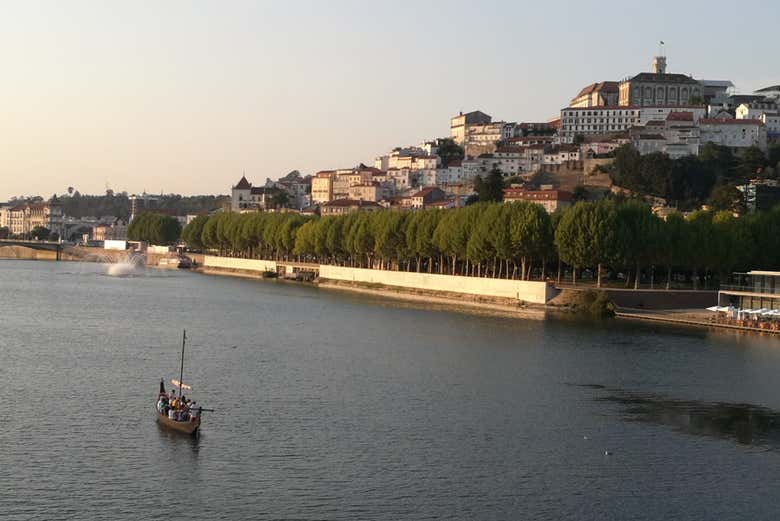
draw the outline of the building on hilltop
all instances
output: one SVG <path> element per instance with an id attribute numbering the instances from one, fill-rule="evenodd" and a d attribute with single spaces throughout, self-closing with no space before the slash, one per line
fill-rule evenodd
<path id="1" fill-rule="evenodd" d="M 467 132 L 467 128 L 472 125 L 484 125 L 492 122 L 492 118 L 491 116 L 480 111 L 473 111 L 465 114 L 461 111 L 458 115 L 451 118 L 451 138 L 458 144 L 463 146 Z"/>
<path id="2" fill-rule="evenodd" d="M 586 108 L 595 107 L 614 106 L 618 104 L 619 92 L 619 83 L 616 81 L 603 81 L 598 83 L 594 83 L 583 88 L 570 102 L 570 107 L 577 108 Z"/>
<path id="3" fill-rule="evenodd" d="M 687 75 L 666 72 L 666 56 L 656 56 L 653 60 L 653 72 L 643 72 L 620 82 L 619 87 L 619 105 L 624 106 L 683 105 L 690 105 L 692 101 L 699 100 L 703 101 L 703 88 L 700 82 Z"/>
<path id="4" fill-rule="evenodd" d="M 562 143 L 571 143 L 576 135 L 588 135 L 618 133 L 626 131 L 640 122 L 640 106 L 619 106 L 617 107 L 601 107 L 579 108 L 568 107 L 561 110 L 561 128 L 559 134 Z"/>
<path id="5" fill-rule="evenodd" d="M 266 188 L 282 190 L 288 194 L 290 206 L 299 210 L 309 205 L 311 201 L 311 186 L 312 176 L 303 177 L 298 170 L 293 170 L 283 177 L 275 181 L 267 179 L 265 184 Z"/>
<path id="6" fill-rule="evenodd" d="M 757 95 L 763 96 L 767 99 L 773 100 L 780 103 L 780 85 L 774 85 L 768 87 L 762 88 L 753 92 Z"/>
<path id="7" fill-rule="evenodd" d="M 721 104 L 731 95 L 735 94 L 735 85 L 729 80 L 698 80 L 702 87 L 702 97 L 706 105 Z"/>
<path id="8" fill-rule="evenodd" d="M 659 121 L 664 122 L 673 113 L 685 114 L 684 119 L 691 115 L 693 123 L 698 123 L 699 120 L 707 116 L 707 110 L 705 106 L 697 105 L 667 105 L 665 106 L 649 106 L 641 107 L 639 114 L 639 125 L 645 125 L 649 122 L 654 121 Z"/>
<path id="9" fill-rule="evenodd" d="M 767 136 L 766 127 L 761 120 L 749 119 L 701 119 L 699 123 L 701 144 L 709 142 L 731 148 L 736 151 L 749 147 L 756 146 L 763 151 L 767 151 Z"/>
<path id="10" fill-rule="evenodd" d="M 700 130 L 691 112 L 670 112 L 664 121 L 652 120 L 641 126 L 633 127 L 629 133 L 632 145 L 643 155 L 658 152 L 664 153 L 674 159 L 690 155 L 698 155 L 700 143 Z"/>
<path id="11" fill-rule="evenodd" d="M 231 190 L 231 210 L 236 212 L 247 211 L 255 211 L 265 209 L 267 205 L 267 195 L 269 195 L 269 190 L 264 187 L 254 187 L 248 181 L 244 175 Z"/>
<path id="12" fill-rule="evenodd" d="M 382 199 L 382 192 L 380 183 L 375 181 L 350 186 L 348 192 L 348 199 L 354 200 L 369 201 L 376 202 Z"/>

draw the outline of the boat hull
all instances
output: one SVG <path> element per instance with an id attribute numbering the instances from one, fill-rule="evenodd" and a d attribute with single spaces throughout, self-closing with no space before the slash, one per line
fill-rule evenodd
<path id="1" fill-rule="evenodd" d="M 169 429 L 185 434 L 193 435 L 197 434 L 200 424 L 200 420 L 199 416 L 195 421 L 188 421 L 186 422 L 171 420 L 166 415 L 157 413 L 157 418 L 159 423 Z"/>

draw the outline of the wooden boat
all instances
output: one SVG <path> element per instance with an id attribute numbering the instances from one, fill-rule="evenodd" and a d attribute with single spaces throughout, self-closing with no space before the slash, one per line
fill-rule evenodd
<path id="1" fill-rule="evenodd" d="M 190 435 L 196 435 L 200 426 L 201 420 L 200 416 L 194 421 L 178 421 L 169 419 L 165 414 L 158 413 L 158 422 L 162 425 L 172 430 Z"/>
<path id="2" fill-rule="evenodd" d="M 159 424 L 165 427 L 178 432 L 191 435 L 197 435 L 201 424 L 201 420 L 202 412 L 207 409 L 203 409 L 199 404 L 197 408 L 199 412 L 196 418 L 184 421 L 179 421 L 171 419 L 165 414 L 158 411 L 156 405 L 157 420 Z M 191 387 L 183 383 L 184 354 L 186 342 L 186 329 L 183 333 L 180 372 L 180 378 L 177 380 L 171 380 L 173 384 L 178 386 L 178 396 L 182 398 L 184 389 L 190 390 Z M 161 380 L 158 398 L 161 394 L 165 394 L 165 388 L 163 380 Z"/>

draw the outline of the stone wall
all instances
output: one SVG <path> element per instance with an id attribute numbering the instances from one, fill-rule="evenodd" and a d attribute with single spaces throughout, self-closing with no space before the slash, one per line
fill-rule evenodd
<path id="1" fill-rule="evenodd" d="M 542 282 L 511 280 L 406 272 L 389 271 L 320 265 L 320 278 L 329 280 L 366 283 L 431 291 L 437 291 L 513 299 L 530 303 L 544 304 L 556 295 L 557 291 L 552 285 Z"/>
<path id="2" fill-rule="evenodd" d="M 277 265 L 275 261 L 265 260 L 246 259 L 223 257 L 204 255 L 202 263 L 203 268 L 207 270 L 211 268 L 230 270 L 241 270 L 261 273 L 268 271 L 277 272 Z"/>

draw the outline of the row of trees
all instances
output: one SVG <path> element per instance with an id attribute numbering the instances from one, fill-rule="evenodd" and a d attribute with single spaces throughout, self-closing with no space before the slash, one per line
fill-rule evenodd
<path id="1" fill-rule="evenodd" d="M 199 217 L 184 229 L 183 238 L 190 247 L 218 250 L 220 254 L 240 257 L 297 260 L 358 267 L 518 279 L 545 278 L 552 269 L 560 279 L 563 265 L 570 267 L 574 284 L 581 270 L 592 269 L 600 287 L 602 274 L 622 272 L 638 286 L 641 280 L 659 271 L 664 273 L 668 286 L 675 271 L 692 275 L 695 286 L 700 277 L 708 273 L 723 279 L 735 270 L 756 267 L 777 268 L 780 258 L 780 209 L 737 218 L 728 212 L 695 212 L 687 218 L 675 213 L 665 221 L 654 215 L 646 205 L 635 201 L 604 200 L 596 203 L 581 202 L 568 209 L 550 215 L 539 205 L 524 202 L 502 203 L 478 203 L 459 209 L 408 212 L 390 211 L 364 212 L 322 218 L 280 213 L 224 213 L 209 217 Z"/>
<path id="2" fill-rule="evenodd" d="M 667 289 L 675 268 L 691 273 L 695 288 L 702 274 L 713 274 L 724 281 L 732 271 L 748 269 L 752 267 L 776 268 L 780 260 L 780 237 L 775 236 L 780 229 L 780 206 L 769 213 L 759 213 L 737 218 L 730 212 L 694 212 L 685 218 L 677 212 L 663 220 L 654 215 L 647 206 L 635 201 L 620 202 L 604 200 L 597 203 L 579 203 L 562 214 L 556 229 L 555 241 L 561 260 L 575 268 L 572 272 L 575 277 L 578 267 L 594 267 L 599 287 L 604 266 L 621 270 L 633 275 L 635 287 L 638 287 L 643 271 L 653 273 L 657 267 L 665 271 Z"/>
<path id="3" fill-rule="evenodd" d="M 139 241 L 145 241 L 152 244 L 163 245 L 175 244 L 180 238 L 182 231 L 182 227 L 178 220 L 174 217 L 157 213 L 147 212 L 136 217 L 129 226 L 127 231 L 128 239 Z"/>
<path id="4" fill-rule="evenodd" d="M 690 156 L 674 159 L 660 152 L 642 155 L 630 145 L 625 145 L 616 150 L 614 163 L 607 168 L 616 184 L 643 195 L 647 194 L 661 197 L 681 208 L 694 208 L 708 201 L 719 209 L 741 211 L 740 198 L 734 187 L 754 177 L 777 178 L 780 155 L 780 145 L 771 145 L 766 154 L 756 147 L 749 147 L 736 156 L 729 147 L 708 143 L 702 146 L 699 156 Z"/>

